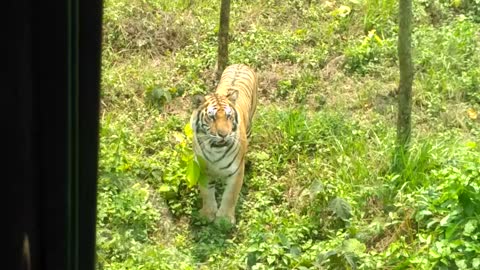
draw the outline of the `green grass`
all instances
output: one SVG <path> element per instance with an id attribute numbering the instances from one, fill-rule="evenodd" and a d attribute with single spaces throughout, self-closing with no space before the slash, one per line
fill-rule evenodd
<path id="1" fill-rule="evenodd" d="M 251 64 L 260 76 L 260 99 L 254 123 L 245 181 L 237 208 L 237 226 L 206 223 L 198 214 L 201 203 L 197 189 L 188 187 L 186 158 L 192 155 L 190 140 L 184 130 L 191 114 L 190 95 L 213 91 L 218 27 L 219 3 L 213 1 L 109 0 L 104 2 L 104 29 L 97 229 L 97 269 L 384 269 L 477 269 L 480 265 L 480 145 L 480 116 L 474 117 L 480 109 L 480 22 L 474 0 L 456 2 L 432 0 L 415 1 L 413 45 L 415 69 L 412 144 L 410 154 L 399 159 L 402 164 L 394 164 L 398 74 L 396 1 L 372 0 L 329 2 L 289 0 L 232 1 L 230 61 Z"/>

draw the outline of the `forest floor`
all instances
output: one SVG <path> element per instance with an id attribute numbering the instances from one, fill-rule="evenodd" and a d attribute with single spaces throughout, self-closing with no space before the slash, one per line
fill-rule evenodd
<path id="1" fill-rule="evenodd" d="M 480 18 L 480 3 L 476 0 L 447 1 L 439 0 L 414 0 L 413 60 L 415 68 L 411 152 L 397 164 L 392 163 L 395 151 L 398 73 L 397 44 L 397 0 L 306 1 L 296 0 L 231 1 L 229 63 L 245 63 L 256 69 L 260 79 L 259 100 L 248 156 L 249 164 L 237 209 L 237 224 L 234 228 L 207 223 L 197 216 L 201 201 L 196 187 L 191 187 L 186 179 L 186 159 L 191 156 L 191 142 L 184 130 L 192 111 L 189 97 L 213 91 L 220 1 L 106 0 L 104 4 L 104 36 L 102 66 L 101 129 L 97 222 L 97 269 L 451 269 L 480 269 L 480 114 Z"/>

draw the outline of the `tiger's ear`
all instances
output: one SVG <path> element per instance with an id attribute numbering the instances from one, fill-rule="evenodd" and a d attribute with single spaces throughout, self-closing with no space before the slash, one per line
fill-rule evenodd
<path id="1" fill-rule="evenodd" d="M 197 94 L 192 97 L 192 107 L 195 109 L 202 105 L 205 101 L 205 97 L 202 95 Z"/>
<path id="2" fill-rule="evenodd" d="M 239 95 L 239 94 L 238 90 L 230 89 L 229 89 L 227 94 L 227 98 L 233 103 L 235 104 L 237 99 Z"/>

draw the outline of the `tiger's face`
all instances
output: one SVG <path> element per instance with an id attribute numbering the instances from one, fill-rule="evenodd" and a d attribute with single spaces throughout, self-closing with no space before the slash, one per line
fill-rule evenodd
<path id="1" fill-rule="evenodd" d="M 197 107 L 195 123 L 192 123 L 192 127 L 197 135 L 203 137 L 202 139 L 208 139 L 209 143 L 211 147 L 221 147 L 231 144 L 237 136 L 238 118 L 238 114 L 234 106 L 236 98 L 230 94 L 226 96 L 217 94 L 212 94 L 204 97 L 195 96 L 194 105 Z"/>

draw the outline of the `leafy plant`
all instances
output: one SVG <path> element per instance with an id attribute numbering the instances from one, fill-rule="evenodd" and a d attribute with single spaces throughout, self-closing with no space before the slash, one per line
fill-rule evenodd
<path id="1" fill-rule="evenodd" d="M 192 151 L 187 153 L 185 153 L 182 159 L 185 163 L 187 168 L 186 173 L 186 178 L 190 187 L 194 187 L 197 183 L 201 185 L 206 186 L 207 185 L 205 171 L 205 165 L 206 167 L 205 161 L 202 157 L 194 155 Z M 193 131 L 189 123 L 184 127 L 185 134 L 190 142 L 193 138 Z"/>
<path id="2" fill-rule="evenodd" d="M 431 258 L 432 265 L 436 267 L 457 267 L 461 269 L 474 268 L 479 265 L 478 253 L 480 246 L 477 242 L 480 236 L 480 230 L 478 226 L 480 219 L 478 212 L 480 208 L 480 201 L 478 180 L 480 175 L 480 156 L 478 152 L 469 152 L 469 156 L 464 164 L 451 165 L 439 170 L 432 171 L 432 175 L 438 184 L 419 194 L 418 199 L 419 210 L 417 213 L 416 218 L 420 225 L 423 243 L 428 246 L 428 252 Z M 435 196 L 427 196 L 432 192 Z M 427 230 L 429 235 L 424 235 Z"/>
<path id="3" fill-rule="evenodd" d="M 345 1 L 232 1 L 231 10 L 230 63 L 245 63 L 255 67 L 259 77 L 259 100 L 248 151 L 244 182 L 236 211 L 237 223 L 234 228 L 205 222 L 197 216 L 201 205 L 195 185 L 202 184 L 202 161 L 194 158 L 187 96 L 213 91 L 218 29 L 218 4 L 211 1 L 109 0 L 105 3 L 100 132 L 97 234 L 97 270 L 144 269 L 479 269 L 479 150 L 480 124 L 478 117 L 480 67 L 478 29 L 475 1 L 424 0 L 414 3 L 414 54 L 415 68 L 412 151 L 399 159 L 400 164 L 391 164 L 395 132 L 397 71 L 396 62 L 396 2 L 391 0 Z"/>
<path id="4" fill-rule="evenodd" d="M 365 10 L 364 21 L 364 28 L 365 32 L 371 31 L 375 29 L 379 32 L 381 36 L 389 36 L 392 34 L 392 30 L 396 28 L 396 18 L 398 7 L 398 2 L 391 0 L 368 0 L 363 2 L 363 7 Z"/>
<path id="5" fill-rule="evenodd" d="M 361 42 L 357 42 L 346 48 L 345 53 L 347 59 L 346 64 L 346 69 L 352 72 L 357 72 L 364 75 L 373 69 L 375 64 L 382 62 L 390 62 L 396 59 L 396 53 L 394 45 L 395 44 L 393 39 L 383 39 L 377 34 L 375 29 L 371 29 Z"/>
<path id="6" fill-rule="evenodd" d="M 442 99 L 457 99 L 466 98 L 477 102 L 478 86 L 476 82 L 478 79 L 480 61 L 479 52 L 480 49 L 478 36 L 476 34 L 477 26 L 467 19 L 460 19 L 453 20 L 452 26 L 446 26 L 439 28 L 427 27 L 419 29 L 414 36 L 414 48 L 417 48 L 413 57 L 416 66 L 419 72 L 417 72 L 421 87 L 429 92 L 438 93 Z M 431 47 L 433 43 L 437 46 Z"/>

